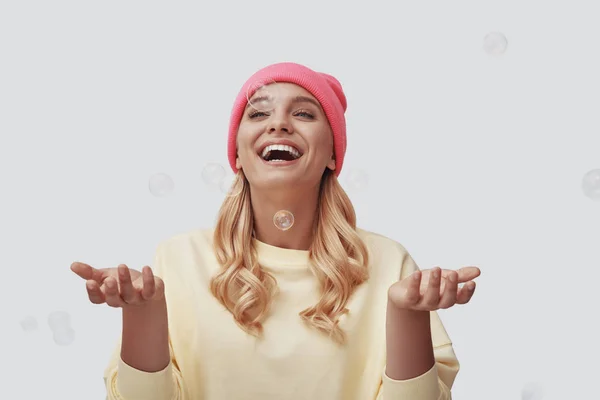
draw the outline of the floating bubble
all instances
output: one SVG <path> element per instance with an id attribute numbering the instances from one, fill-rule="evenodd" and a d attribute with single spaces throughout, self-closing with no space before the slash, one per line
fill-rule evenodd
<path id="1" fill-rule="evenodd" d="M 246 98 L 249 104 L 255 111 L 268 112 L 273 110 L 277 101 L 279 98 L 279 91 L 275 81 L 271 79 L 257 81 L 249 85 L 246 94 Z"/>
<path id="2" fill-rule="evenodd" d="M 75 332 L 72 328 L 68 327 L 64 327 L 64 328 L 53 330 L 53 339 L 56 344 L 61 346 L 65 346 L 69 345 L 73 343 L 75 339 Z"/>
<path id="3" fill-rule="evenodd" d="M 23 330 L 27 332 L 37 329 L 38 325 L 37 320 L 32 316 L 28 316 L 26 317 L 20 321 L 20 324 Z"/>
<path id="4" fill-rule="evenodd" d="M 202 178 L 205 183 L 211 186 L 218 187 L 221 183 L 225 177 L 226 173 L 225 168 L 221 165 L 217 163 L 209 163 L 204 166 L 202 173 Z"/>
<path id="5" fill-rule="evenodd" d="M 521 400 L 542 400 L 543 396 L 543 391 L 540 385 L 536 383 L 531 382 L 525 384 L 521 392 Z"/>
<path id="6" fill-rule="evenodd" d="M 166 174 L 162 173 L 158 173 L 150 177 L 149 184 L 149 190 L 154 196 L 161 197 L 171 194 L 174 189 L 174 183 L 170 176 Z"/>
<path id="7" fill-rule="evenodd" d="M 70 315 L 66 312 L 62 311 L 55 311 L 50 313 L 48 317 L 48 324 L 51 330 L 58 331 L 65 328 L 69 328 L 71 324 L 71 319 Z"/>
<path id="8" fill-rule="evenodd" d="M 243 189 L 243 181 L 240 179 L 238 179 L 238 174 L 228 173 L 221 181 L 219 185 L 221 192 L 228 197 L 232 197 L 237 196 L 242 193 Z"/>
<path id="9" fill-rule="evenodd" d="M 483 48 L 486 53 L 490 55 L 497 55 L 502 54 L 506 51 L 507 45 L 507 40 L 505 36 L 501 33 L 497 32 L 491 32 L 485 36 L 484 41 Z"/>
<path id="10" fill-rule="evenodd" d="M 359 170 L 353 170 L 348 173 L 346 177 L 346 182 L 350 190 L 365 190 L 368 185 L 368 176 L 365 171 Z"/>
<path id="11" fill-rule="evenodd" d="M 582 180 L 582 189 L 585 195 L 591 199 L 596 201 L 600 201 L 600 169 L 595 169 L 590 171 L 585 174 Z"/>
<path id="12" fill-rule="evenodd" d="M 289 230 L 293 226 L 294 222 L 294 218 L 293 214 L 289 211 L 285 210 L 277 211 L 273 217 L 273 222 L 275 226 L 279 229 L 283 231 Z"/>

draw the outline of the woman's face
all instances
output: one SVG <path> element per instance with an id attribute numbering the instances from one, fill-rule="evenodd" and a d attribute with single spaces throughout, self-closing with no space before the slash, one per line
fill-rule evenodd
<path id="1" fill-rule="evenodd" d="M 290 83 L 275 83 L 265 87 L 265 91 L 258 91 L 250 100 L 245 110 L 238 130 L 236 167 L 243 170 L 244 174 L 253 187 L 272 188 L 287 185 L 318 185 L 326 168 L 335 169 L 335 161 L 333 155 L 333 135 L 326 116 L 317 100 L 307 91 L 301 87 Z"/>

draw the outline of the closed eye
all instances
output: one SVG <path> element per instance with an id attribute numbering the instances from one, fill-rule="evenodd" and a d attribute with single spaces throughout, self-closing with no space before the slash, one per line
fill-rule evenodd
<path id="1" fill-rule="evenodd" d="M 256 118 L 260 116 L 266 116 L 267 114 L 263 112 L 257 111 L 249 114 L 249 118 Z"/>
<path id="2" fill-rule="evenodd" d="M 306 118 L 313 119 L 315 118 L 313 114 L 309 112 L 305 111 L 300 111 L 293 115 L 298 116 L 300 116 Z M 268 116 L 268 114 L 264 112 L 256 111 L 249 114 L 249 118 L 251 119 L 266 116 Z"/>
<path id="3" fill-rule="evenodd" d="M 314 115 L 309 112 L 305 111 L 300 111 L 294 115 L 303 116 L 310 119 L 314 119 Z"/>

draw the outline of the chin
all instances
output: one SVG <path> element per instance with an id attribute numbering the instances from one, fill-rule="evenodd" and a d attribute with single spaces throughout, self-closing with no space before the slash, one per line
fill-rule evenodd
<path id="1" fill-rule="evenodd" d="M 277 169 L 273 170 L 256 170 L 252 177 L 247 177 L 252 187 L 259 190 L 296 190 L 311 183 L 308 176 L 304 171 L 286 171 L 282 169 Z"/>
<path id="2" fill-rule="evenodd" d="M 301 174 L 289 171 L 284 171 L 279 170 L 275 171 L 269 171 L 260 175 L 259 181 L 259 185 L 263 187 L 272 189 L 281 188 L 292 188 L 296 187 L 300 184 L 305 183 L 305 177 Z"/>

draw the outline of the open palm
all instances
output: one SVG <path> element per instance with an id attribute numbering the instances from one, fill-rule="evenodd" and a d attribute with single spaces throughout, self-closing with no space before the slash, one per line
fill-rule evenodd
<path id="1" fill-rule="evenodd" d="M 393 304 L 400 308 L 421 311 L 432 311 L 449 308 L 456 304 L 465 304 L 469 302 L 475 291 L 476 283 L 472 280 L 480 275 L 481 271 L 476 267 L 470 266 L 456 270 L 442 269 L 438 267 L 422 271 L 418 270 L 409 276 L 395 283 L 389 288 L 388 295 Z M 462 287 L 457 286 L 464 283 Z"/>
<path id="2" fill-rule="evenodd" d="M 74 262 L 71 266 L 71 270 L 86 281 L 86 287 L 90 301 L 95 304 L 100 304 L 105 303 L 112 307 L 124 307 L 130 305 L 142 305 L 147 303 L 164 297 L 164 283 L 161 278 L 155 276 L 149 266 L 143 267 L 141 272 L 130 268 L 123 264 L 120 265 L 116 268 L 96 269 L 87 264 L 79 262 Z"/>

